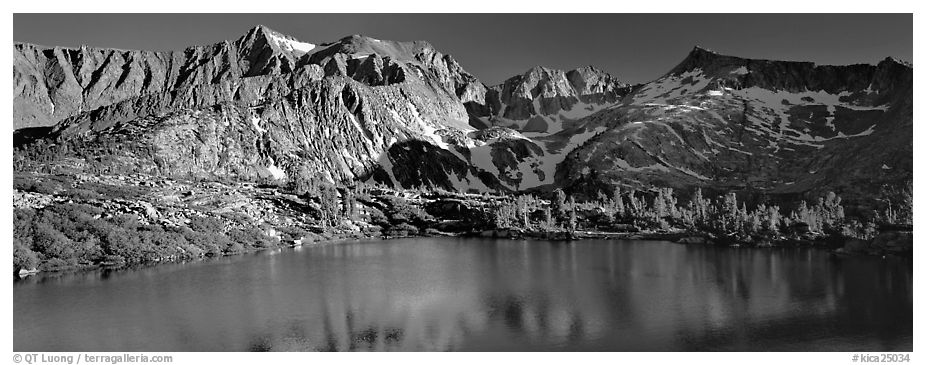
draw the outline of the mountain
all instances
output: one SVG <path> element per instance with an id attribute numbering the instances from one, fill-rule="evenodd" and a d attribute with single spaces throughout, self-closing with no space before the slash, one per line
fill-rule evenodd
<path id="1" fill-rule="evenodd" d="M 310 175 L 333 181 L 374 181 L 396 187 L 438 187 L 456 191 L 497 192 L 548 190 L 558 187 L 591 196 L 619 185 L 640 188 L 659 186 L 747 191 L 785 197 L 807 197 L 828 189 L 853 197 L 871 197 L 883 186 L 900 186 L 912 177 L 912 66 L 889 58 L 876 65 L 822 66 L 804 62 L 754 60 L 722 55 L 697 47 L 676 67 L 652 82 L 634 86 L 591 66 L 568 71 L 534 67 L 495 86 L 486 86 L 457 62 L 425 41 L 397 42 L 357 35 L 314 45 L 258 25 L 237 40 L 167 52 L 48 47 L 19 43 L 14 45 L 14 140 L 20 148 L 30 143 L 62 144 L 57 153 L 81 159 L 95 170 L 213 178 L 291 180 Z"/>
<path id="2" fill-rule="evenodd" d="M 195 46 L 179 52 L 157 52 L 91 48 L 85 46 L 78 48 L 47 47 L 21 43 L 14 44 L 14 128 L 51 126 L 64 119 L 140 96 L 158 94 L 186 95 L 188 90 L 197 89 L 202 90 L 205 85 L 218 85 L 246 77 L 285 73 L 293 71 L 297 59 L 312 49 L 313 45 L 297 41 L 259 25 L 235 42 L 224 42 L 208 46 Z"/>
<path id="3" fill-rule="evenodd" d="M 721 55 L 702 48 L 694 48 L 685 60 L 667 74 L 627 95 L 618 106 L 583 120 L 587 127 L 602 131 L 573 153 L 557 172 L 557 184 L 570 184 L 580 190 L 592 191 L 619 183 L 681 187 L 702 186 L 726 190 L 749 190 L 771 195 L 818 196 L 821 192 L 836 191 L 851 197 L 874 196 L 884 186 L 897 186 L 912 179 L 912 66 L 889 58 L 876 65 L 821 66 L 805 62 L 754 60 Z"/>
<path id="4" fill-rule="evenodd" d="M 45 119 L 61 116 L 50 132 L 50 136 L 89 146 L 118 145 L 128 151 L 115 157 L 119 166 L 130 166 L 144 172 L 164 174 L 215 175 L 246 179 L 265 177 L 281 178 L 307 170 L 318 172 L 330 180 L 361 179 L 372 173 L 386 149 L 400 141 L 421 140 L 442 145 L 438 131 L 466 129 L 468 116 L 456 92 L 465 93 L 475 78 L 425 42 L 392 42 L 357 36 L 314 47 L 259 25 L 237 40 L 170 53 L 134 51 L 46 48 L 22 44 L 14 46 L 17 80 L 35 80 L 47 74 L 33 72 L 65 64 L 61 78 L 76 81 L 56 84 L 46 79 L 33 85 L 56 87 L 18 88 L 42 92 L 17 92 L 17 110 L 36 110 L 32 106 L 48 103 L 54 113 L 44 113 Z M 87 66 L 94 57 L 103 59 L 96 69 Z M 78 81 L 84 74 L 95 75 L 82 86 Z M 59 62 L 63 55 L 72 55 L 68 62 Z M 370 50 L 381 51 L 384 55 L 365 53 Z M 136 154 L 137 149 L 153 151 Z M 68 101 L 66 112 L 62 100 Z"/>
<path id="5" fill-rule="evenodd" d="M 561 130 L 578 119 L 617 102 L 631 91 L 632 86 L 621 82 L 612 76 L 592 66 L 588 66 L 566 72 L 542 67 L 533 67 L 525 73 L 508 79 L 502 84 L 490 88 L 486 95 L 485 108 L 470 111 L 486 126 L 501 125 L 523 132 L 533 132 L 551 134 Z"/>

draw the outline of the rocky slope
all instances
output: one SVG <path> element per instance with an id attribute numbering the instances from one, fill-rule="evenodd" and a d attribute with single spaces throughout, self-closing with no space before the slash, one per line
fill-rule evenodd
<path id="1" fill-rule="evenodd" d="M 812 63 L 754 60 L 721 55 L 696 47 L 681 64 L 664 76 L 631 93 L 617 106 L 583 120 L 585 128 L 601 131 L 584 146 L 572 153 L 557 174 L 558 184 L 573 184 L 580 190 L 594 190 L 617 183 L 640 185 L 654 184 L 678 187 L 705 186 L 725 190 L 750 190 L 772 195 L 801 197 L 831 190 L 854 198 L 876 195 L 882 186 L 898 186 L 912 178 L 912 66 L 888 58 L 877 65 L 819 66 Z"/>
<path id="2" fill-rule="evenodd" d="M 297 60 L 314 49 L 314 45 L 301 42 L 259 25 L 236 41 L 227 41 L 208 46 L 196 46 L 174 52 L 161 52 L 91 48 L 86 46 L 78 48 L 46 47 L 32 44 L 18 43 L 14 45 L 14 125 L 16 129 L 51 126 L 64 119 L 140 96 L 158 94 L 173 98 L 191 97 L 189 90 L 225 84 L 245 77 L 293 72 Z"/>
<path id="3" fill-rule="evenodd" d="M 883 186 L 899 186 L 912 177 L 912 66 L 889 58 L 877 65 L 819 66 L 811 63 L 755 60 L 724 56 L 697 47 L 667 75 L 643 85 L 628 85 L 592 66 L 566 72 L 537 67 L 490 88 L 427 42 L 396 42 L 355 35 L 315 46 L 259 25 L 237 40 L 172 52 L 50 48 L 27 44 L 14 44 L 14 104 L 15 142 L 21 147 L 35 138 L 45 139 L 43 147 L 57 141 L 56 153 L 83 161 L 76 165 L 109 171 L 221 178 L 293 180 L 315 175 L 331 181 L 375 181 L 396 187 L 437 187 L 460 191 L 524 191 L 562 187 L 592 196 L 615 186 L 735 189 L 792 198 L 832 189 L 848 199 L 870 196 Z"/>
<path id="4" fill-rule="evenodd" d="M 607 106 L 615 104 L 632 90 L 632 86 L 621 82 L 612 76 L 591 66 L 567 71 L 536 67 L 532 68 L 525 73 L 508 79 L 502 84 L 490 88 L 486 97 L 486 108 L 477 114 L 485 125 L 502 125 L 523 132 L 552 134 L 566 128 L 577 120 Z"/>
<path id="5" fill-rule="evenodd" d="M 223 42 L 210 47 L 193 47 L 178 53 L 151 53 L 140 51 L 92 51 L 109 58 L 136 59 L 148 55 L 168 62 L 123 63 L 118 67 L 130 75 L 144 75 L 142 82 L 108 80 L 113 73 L 104 66 L 90 73 L 102 76 L 82 87 L 77 81 L 51 87 L 47 78 L 22 88 L 40 92 L 17 92 L 17 111 L 37 110 L 31 106 L 47 104 L 53 111 L 32 119 L 57 122 L 48 136 L 79 145 L 77 149 L 116 145 L 127 151 L 113 156 L 119 166 L 129 166 L 140 172 L 227 176 L 248 179 L 264 176 L 281 179 L 309 170 L 334 181 L 365 179 L 380 165 L 389 165 L 386 149 L 405 140 L 421 140 L 441 146 L 444 131 L 471 130 L 463 101 L 483 95 L 482 86 L 450 57 L 442 55 L 425 42 L 393 42 L 355 36 L 315 47 L 259 26 L 235 42 Z M 75 59 L 88 58 L 86 50 L 41 49 L 35 45 L 16 45 L 18 86 L 42 78 L 33 71 L 49 67 L 48 59 L 36 60 L 23 54 L 78 54 Z M 71 67 L 61 76 L 66 80 L 78 80 L 82 74 Z M 19 126 L 30 124 L 17 118 Z M 465 180 L 468 169 L 460 172 Z M 19 135 L 31 132 L 24 128 Z"/>

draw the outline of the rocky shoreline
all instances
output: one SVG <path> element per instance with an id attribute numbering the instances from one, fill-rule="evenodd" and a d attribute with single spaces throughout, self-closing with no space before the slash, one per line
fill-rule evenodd
<path id="1" fill-rule="evenodd" d="M 670 241 L 678 244 L 752 248 L 814 247 L 827 250 L 837 257 L 880 256 L 912 257 L 912 234 L 911 227 L 894 227 L 895 230 L 887 231 L 870 240 L 848 239 L 782 239 L 755 243 L 730 243 L 722 242 L 708 236 L 681 231 L 667 232 L 614 232 L 580 231 L 575 232 L 559 231 L 529 231 L 513 229 L 495 229 L 467 232 L 445 232 L 434 230 L 429 230 L 420 234 L 388 237 L 379 235 L 351 232 L 342 232 L 334 231 L 317 234 L 312 233 L 299 239 L 287 242 L 280 241 L 278 246 L 267 248 L 261 248 L 223 255 L 217 257 L 258 253 L 262 251 L 289 249 L 309 246 L 335 244 L 359 241 L 387 241 L 393 239 L 416 237 L 462 237 L 525 240 L 559 241 L 566 243 L 578 243 L 585 240 L 625 240 L 648 241 Z M 149 262 L 132 265 L 124 263 L 111 263 L 103 262 L 93 265 L 82 265 L 69 268 L 63 271 L 78 271 L 127 268 L 142 265 L 186 261 L 206 260 L 216 257 L 202 256 L 190 259 L 179 259 L 165 257 Z M 14 277 L 23 278 L 40 273 L 42 270 L 22 268 Z"/>
<path id="2" fill-rule="evenodd" d="M 878 234 L 867 240 L 808 232 L 792 231 L 778 235 L 763 235 L 719 237 L 715 234 L 679 228 L 656 229 L 631 223 L 610 223 L 605 231 L 585 217 L 571 228 L 549 223 L 552 219 L 547 208 L 546 225 L 542 217 L 529 225 L 533 228 L 501 228 L 497 222 L 500 201 L 511 201 L 510 197 L 437 191 L 398 190 L 381 187 L 365 187 L 352 190 L 332 190 L 327 200 L 308 194 L 296 194 L 279 186 L 237 182 L 183 180 L 143 175 L 107 175 L 20 173 L 15 176 L 14 191 L 15 232 L 14 277 L 27 276 L 42 271 L 87 270 L 199 259 L 204 257 L 234 255 L 278 248 L 353 240 L 376 240 L 406 237 L 446 236 L 557 241 L 576 241 L 597 239 L 670 241 L 678 243 L 738 247 L 817 247 L 831 250 L 835 255 L 912 256 L 912 225 L 881 225 Z M 109 226 L 97 229 L 97 237 L 88 237 L 86 226 L 98 221 L 112 222 Z M 112 238 L 113 231 L 131 227 L 127 233 Z M 125 246 L 124 240 L 135 240 L 133 245 Z M 37 247 L 45 251 L 31 252 Z M 51 232 L 37 231 L 40 227 Z"/>

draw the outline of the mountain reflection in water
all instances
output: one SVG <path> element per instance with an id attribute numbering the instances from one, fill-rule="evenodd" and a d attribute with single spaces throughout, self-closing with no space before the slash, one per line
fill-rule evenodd
<path id="1" fill-rule="evenodd" d="M 440 238 L 424 238 L 369 242 L 344 243 L 107 273 L 99 272 L 37 276 L 14 284 L 14 351 L 573 351 L 697 351 L 701 350 L 804 351 L 912 351 L 912 261 L 864 257 L 839 259 L 817 249 L 737 249 L 636 241 L 585 241 L 570 243 Z"/>

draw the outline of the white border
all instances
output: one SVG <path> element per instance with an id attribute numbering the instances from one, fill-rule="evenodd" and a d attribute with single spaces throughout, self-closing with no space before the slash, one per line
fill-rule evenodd
<path id="1" fill-rule="evenodd" d="M 687 1 L 636 2 L 574 1 L 565 2 L 476 0 L 459 2 L 441 2 L 422 0 L 382 1 L 277 1 L 271 2 L 235 1 L 198 2 L 186 0 L 163 0 L 144 2 L 120 1 L 71 1 L 55 0 L 12 3 L 12 12 L 3 18 L 6 39 L 12 40 L 12 13 L 43 12 L 173 12 L 177 11 L 198 13 L 223 12 L 249 13 L 256 12 L 298 13 L 303 12 L 363 12 L 372 13 L 471 12 L 477 9 L 505 13 L 529 12 L 554 13 L 611 12 L 629 13 L 668 10 L 681 13 L 782 12 L 881 12 L 914 13 L 914 39 L 919 39 L 923 28 L 918 25 L 920 5 L 905 1 L 862 1 L 816 2 L 785 0 L 770 2 L 722 1 L 705 2 Z M 761 353 L 735 352 L 731 353 L 457 353 L 451 354 L 427 353 L 367 354 L 281 353 L 262 354 L 242 353 L 167 353 L 174 356 L 175 364 L 226 363 L 325 362 L 350 363 L 393 362 L 431 364 L 437 362 L 455 364 L 490 363 L 578 363 L 597 364 L 634 363 L 774 364 L 797 363 L 851 364 L 851 353 Z M 8 300 L 2 304 L 6 314 L 3 318 L 9 336 L 4 345 L 8 356 L 12 356 L 12 282 L 8 281 L 6 291 Z M 914 172 L 915 190 L 924 191 L 918 187 L 924 180 L 916 161 L 923 161 L 922 148 L 916 148 L 923 128 L 914 124 Z M 7 244 L 2 246 L 7 258 L 12 257 L 12 209 L 2 210 L 4 232 Z M 12 187 L 12 142 L 2 146 L 6 160 L 2 172 L 6 186 Z M 914 314 L 914 352 L 911 356 L 914 364 L 924 361 L 915 351 L 923 334 L 917 335 L 921 317 Z M 918 283 L 923 283 L 922 270 L 914 270 L 914 304 L 922 302 Z M 12 87 L 3 88 L 4 114 L 12 115 Z M 10 70 L 12 57 L 10 46 L 3 49 L 4 68 Z M 921 221 L 924 214 L 915 214 L 915 237 L 922 237 Z M 921 212 L 926 200 L 921 194 L 915 194 L 915 205 Z M 915 90 L 924 85 L 922 73 L 914 73 Z M 3 206 L 12 207 L 12 194 L 3 194 Z M 922 98 L 914 92 L 914 105 L 923 107 Z M 12 74 L 5 72 L 6 85 L 12 85 Z M 921 47 L 914 47 L 914 62 L 921 54 Z M 8 121 L 8 137 L 12 137 L 12 123 Z M 914 122 L 922 114 L 914 108 Z"/>

